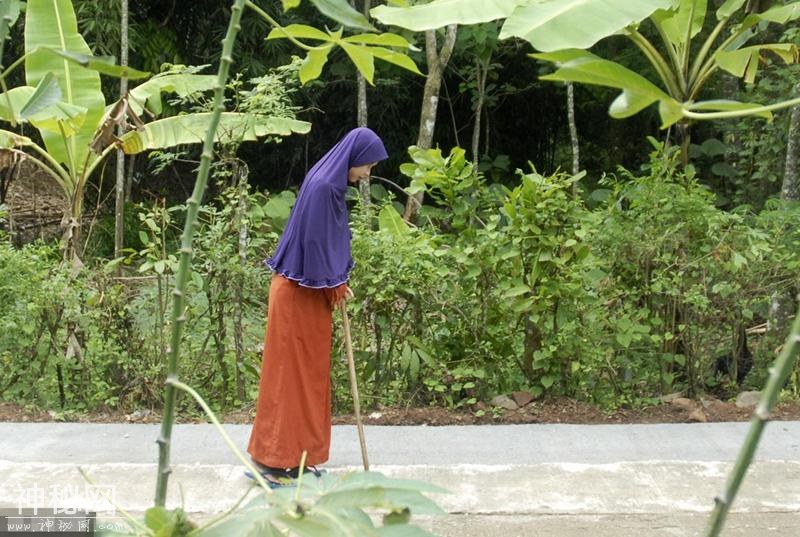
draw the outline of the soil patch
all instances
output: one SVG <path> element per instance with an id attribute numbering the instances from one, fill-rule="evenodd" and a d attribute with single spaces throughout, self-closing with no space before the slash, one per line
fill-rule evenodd
<path id="1" fill-rule="evenodd" d="M 679 423 L 749 421 L 753 413 L 752 408 L 739 408 L 733 403 L 710 398 L 693 401 L 682 399 L 673 402 L 635 409 L 623 408 L 610 412 L 605 412 L 590 404 L 565 398 L 534 401 L 516 410 L 489 408 L 485 410 L 451 409 L 432 407 L 413 408 L 391 407 L 363 412 L 363 422 L 368 425 L 427 425 L 431 426 L 547 423 L 588 424 Z M 47 411 L 29 408 L 11 403 L 0 403 L 0 421 L 27 422 L 55 422 L 60 421 L 102 423 L 160 423 L 160 413 L 149 410 L 139 410 L 132 412 L 113 410 L 84 413 Z M 800 420 L 800 401 L 780 403 L 772 413 L 775 421 Z M 254 408 L 245 408 L 223 413 L 220 418 L 224 423 L 239 424 L 251 423 L 254 415 Z M 333 420 L 333 424 L 355 424 L 353 415 L 336 415 Z M 179 416 L 178 423 L 200 423 L 205 421 L 199 414 L 195 416 Z"/>

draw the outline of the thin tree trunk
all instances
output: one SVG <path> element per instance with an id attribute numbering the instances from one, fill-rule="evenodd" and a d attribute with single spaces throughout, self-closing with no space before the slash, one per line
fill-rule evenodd
<path id="1" fill-rule="evenodd" d="M 116 153 L 117 160 L 116 165 L 115 218 L 114 258 L 120 257 L 123 248 L 124 226 L 125 182 L 125 162 L 123 150 L 118 149 Z M 124 67 L 128 65 L 128 0 L 121 0 L 121 38 L 120 65 Z M 125 98 L 127 91 L 127 77 L 121 77 L 120 82 L 120 99 Z M 124 126 L 122 122 L 118 127 L 118 136 L 124 135 Z M 118 276 L 122 275 L 122 263 L 117 265 Z"/>
<path id="2" fill-rule="evenodd" d="M 429 30 L 425 32 L 426 42 L 426 54 L 428 69 L 428 73 L 425 84 L 420 119 L 420 126 L 416 146 L 428 150 L 432 144 L 436 120 L 439 96 L 443 75 L 445 69 L 454 49 L 457 32 L 457 25 L 448 25 L 446 32 L 446 36 L 440 51 L 438 48 L 435 30 Z M 424 194 L 419 193 L 408 197 L 403 218 L 407 221 L 411 221 L 422 203 Z"/>
<path id="3" fill-rule="evenodd" d="M 133 177 L 135 171 L 136 155 L 134 154 L 128 158 L 128 167 L 125 179 L 125 189 L 124 196 L 125 202 L 130 202 L 132 189 Z"/>
<path id="4" fill-rule="evenodd" d="M 243 319 L 242 305 L 244 300 L 244 290 L 245 284 L 244 279 L 247 262 L 247 248 L 249 241 L 249 229 L 246 217 L 248 209 L 248 170 L 245 165 L 237 161 L 235 169 L 238 176 L 237 226 L 239 230 L 238 249 L 240 272 L 237 276 L 235 284 L 235 297 L 233 307 L 234 343 L 236 357 L 235 378 L 237 398 L 239 402 L 243 402 L 246 396 L 244 379 L 243 375 L 245 354 L 244 352 Z"/>
<path id="5" fill-rule="evenodd" d="M 678 134 L 680 142 L 682 167 L 685 169 L 689 163 L 689 150 L 691 142 L 691 137 L 690 124 L 686 122 L 682 122 L 678 124 Z"/>
<path id="6" fill-rule="evenodd" d="M 364 76 L 357 69 L 357 85 L 358 89 L 357 100 L 357 123 L 358 127 L 368 127 L 368 121 L 367 85 Z M 364 180 L 359 182 L 359 187 L 362 203 L 366 208 L 371 202 L 371 197 L 370 178 L 368 177 Z M 371 7 L 371 0 L 364 0 L 363 11 L 364 16 L 369 18 L 369 11 Z M 355 4 L 354 0 L 351 0 L 351 4 Z"/>
<path id="7" fill-rule="evenodd" d="M 798 170 L 798 158 L 800 155 L 800 106 L 797 106 L 792 109 L 788 134 L 787 150 L 782 188 L 781 193 L 781 198 L 786 201 L 800 201 L 800 170 Z M 795 90 L 796 95 L 800 95 L 800 83 L 797 83 Z"/>
<path id="8" fill-rule="evenodd" d="M 472 139 L 472 152 L 475 172 L 477 175 L 480 161 L 480 143 L 481 121 L 485 99 L 486 89 L 486 82 L 488 77 L 489 67 L 491 60 L 491 54 L 486 62 L 476 59 L 476 80 L 478 96 L 475 112 L 475 120 Z"/>
<path id="9" fill-rule="evenodd" d="M 789 125 L 787 149 L 783 181 L 781 191 L 781 199 L 788 202 L 800 201 L 800 170 L 798 170 L 798 158 L 800 154 L 800 105 L 792 108 Z M 785 337 L 786 331 L 797 310 L 796 299 L 797 285 L 781 293 L 776 293 L 772 299 L 770 314 L 770 333 L 777 338 L 781 339 Z M 800 82 L 795 86 L 796 94 L 800 96 Z"/>
<path id="10" fill-rule="evenodd" d="M 574 90 L 574 84 L 571 82 L 567 82 L 567 106 L 568 120 L 572 152 L 572 171 L 573 175 L 578 173 L 580 170 L 580 151 L 578 134 L 576 122 Z"/>

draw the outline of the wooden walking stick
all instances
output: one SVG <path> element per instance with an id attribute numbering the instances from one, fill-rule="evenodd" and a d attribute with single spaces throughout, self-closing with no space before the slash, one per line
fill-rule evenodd
<path id="1" fill-rule="evenodd" d="M 349 321 L 346 309 L 346 301 L 342 301 L 340 306 L 344 330 L 345 343 L 347 354 L 349 375 L 355 415 L 356 419 L 364 470 L 369 472 L 369 466 L 364 431 L 360 411 L 360 406 L 352 344 Z"/>

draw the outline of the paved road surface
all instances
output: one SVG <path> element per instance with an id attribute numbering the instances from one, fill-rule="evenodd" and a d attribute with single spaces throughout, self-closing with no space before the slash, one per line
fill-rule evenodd
<path id="1" fill-rule="evenodd" d="M 442 486 L 453 493 L 433 498 L 448 512 L 447 516 L 423 518 L 418 523 L 440 535 L 464 537 L 580 537 L 701 536 L 716 494 L 720 492 L 747 430 L 747 423 L 715 424 L 613 425 L 544 425 L 420 427 L 366 427 L 372 469 L 391 476 L 420 479 Z M 156 469 L 158 425 L 0 423 L 0 506 L 14 506 L 36 498 L 45 503 L 59 493 L 78 506 L 109 512 L 113 509 L 78 475 L 78 465 L 97 483 L 112 486 L 115 500 L 128 510 L 139 514 L 152 504 Z M 775 422 L 768 426 L 755 464 L 744 483 L 724 535 L 732 537 L 800 537 L 800 422 Z M 240 466 L 210 425 L 178 425 L 174 428 L 172 457 L 174 467 L 170 503 L 181 505 L 181 491 L 186 506 L 201 517 L 227 510 L 248 487 Z M 336 426 L 328 469 L 333 473 L 359 469 L 360 461 L 357 433 L 353 426 Z M 226 429 L 238 446 L 246 446 L 249 426 L 227 425 Z"/>

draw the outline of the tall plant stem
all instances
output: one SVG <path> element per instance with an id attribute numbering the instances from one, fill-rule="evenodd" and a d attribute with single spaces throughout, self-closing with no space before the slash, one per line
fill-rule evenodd
<path id="1" fill-rule="evenodd" d="M 200 206 L 207 184 L 217 128 L 224 108 L 223 98 L 230 67 L 233 62 L 233 49 L 237 34 L 241 28 L 240 21 L 246 0 L 234 0 L 226 35 L 224 39 L 218 72 L 218 77 L 214 92 L 214 104 L 204 142 L 200 165 L 192 195 L 188 201 L 187 215 L 181 242 L 179 267 L 175 281 L 171 319 L 171 337 L 168 352 L 168 362 L 165 404 L 160 436 L 157 441 L 159 448 L 159 463 L 156 487 L 155 502 L 157 506 L 165 506 L 170 466 L 170 452 L 172 427 L 175 417 L 176 389 L 175 384 L 178 380 L 178 364 L 180 345 L 183 329 L 186 320 L 184 308 L 186 286 L 189 275 L 192 256 L 192 240 Z"/>
<path id="2" fill-rule="evenodd" d="M 675 47 L 664 30 L 662 25 L 653 21 L 656 29 L 667 53 L 670 60 L 673 72 L 677 78 L 675 79 L 680 88 L 685 88 L 685 81 L 682 76 L 681 62 Z"/>
<path id="3" fill-rule="evenodd" d="M 643 53 L 653 66 L 664 84 L 668 93 L 672 96 L 677 97 L 681 95 L 681 87 L 668 63 L 653 45 L 647 39 L 634 29 L 628 29 L 628 36 L 633 42 Z"/>
<path id="4" fill-rule="evenodd" d="M 800 346 L 800 311 L 798 311 L 788 337 L 778 358 L 770 371 L 770 375 L 762 397 L 757 406 L 744 444 L 729 477 L 724 493 L 715 499 L 716 505 L 712 515 L 708 533 L 708 537 L 715 537 L 719 536 L 726 518 L 740 486 L 753 459 L 763 431 L 780 394 L 781 388 L 793 370 L 797 357 L 797 351 Z"/>
<path id="5" fill-rule="evenodd" d="M 759 106 L 739 110 L 716 112 L 700 113 L 691 111 L 684 108 L 683 115 L 688 118 L 701 120 L 718 119 L 725 119 L 748 116 L 765 112 L 769 112 L 800 105 L 800 97 L 796 98 L 771 105 Z"/>
<path id="6" fill-rule="evenodd" d="M 698 75 L 711 48 L 719 35 L 727 23 L 730 17 L 726 17 L 719 21 L 719 22 L 704 43 L 701 49 L 696 56 L 695 61 L 688 76 L 687 83 L 689 87 L 693 87 L 697 79 Z"/>
<path id="7" fill-rule="evenodd" d="M 688 88 L 687 81 L 689 74 L 689 60 L 691 52 L 692 33 L 694 25 L 694 19 L 696 6 L 696 2 L 692 2 L 690 8 L 686 32 L 681 50 L 682 56 L 680 65 L 676 65 L 676 70 L 678 70 L 679 80 L 681 84 L 684 96 L 688 93 Z"/>

